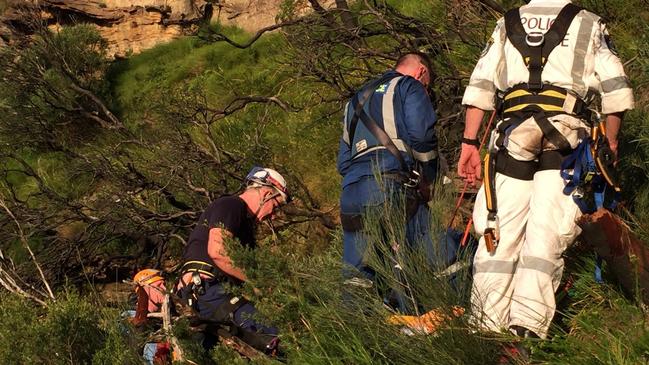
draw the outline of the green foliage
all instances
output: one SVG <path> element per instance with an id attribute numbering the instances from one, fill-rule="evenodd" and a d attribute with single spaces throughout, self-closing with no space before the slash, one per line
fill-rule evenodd
<path id="1" fill-rule="evenodd" d="M 0 152 L 2 168 L 0 190 L 22 222 L 38 255 L 54 278 L 84 274 L 77 268 L 95 255 L 128 255 L 142 263 L 152 256 L 153 249 L 177 259 L 182 246 L 172 237 L 186 237 L 200 210 L 217 195 L 237 191 L 248 168 L 255 164 L 273 165 L 283 172 L 299 198 L 295 207 L 308 215 L 288 215 L 276 239 L 265 239 L 258 250 L 238 250 L 231 246 L 236 263 L 245 268 L 251 281 L 239 291 L 252 298 L 261 312 L 259 318 L 280 325 L 289 363 L 308 364 L 440 363 L 457 364 L 493 363 L 498 360 L 501 343 L 513 340 L 507 335 L 488 337 L 473 332 L 468 315 L 452 320 L 435 336 L 406 336 L 400 327 L 386 324 L 389 315 L 375 289 L 350 293 L 355 305 L 343 305 L 340 232 L 314 221 L 337 209 L 339 179 L 334 167 L 342 105 L 358 86 L 391 66 L 399 52 L 424 48 L 433 56 L 441 145 L 450 162 L 455 162 L 462 125 L 460 98 L 472 68 L 500 13 L 476 1 L 357 1 L 350 6 L 361 28 L 354 32 L 315 14 L 307 15 L 309 22 L 263 36 L 249 48 L 239 49 L 222 42 L 204 41 L 213 32 L 220 32 L 237 42 L 246 42 L 250 36 L 241 30 L 214 25 L 201 30 L 200 37 L 185 37 L 109 65 L 104 42 L 90 26 L 66 27 L 58 34 L 41 29 L 32 44 L 0 50 Z M 46 308 L 37 308 L 11 295 L 0 300 L 0 363 L 138 363 L 138 350 L 117 322 L 117 314 L 70 292 Z M 573 301 L 553 327 L 550 342 L 532 343 L 534 361 L 556 364 L 646 363 L 649 339 L 642 310 L 611 287 L 597 285 L 590 279 L 591 267 L 579 268 Z M 636 91 L 638 109 L 626 115 L 620 153 L 625 197 L 636 231 L 648 238 L 649 200 L 649 119 L 646 108 L 649 67 L 649 35 L 645 3 L 638 1 L 582 1 L 578 3 L 605 16 Z M 438 308 L 448 315 L 453 305 L 468 305 L 470 271 L 465 270 L 454 287 L 442 278 L 421 251 L 403 249 L 395 256 L 392 242 L 401 240 L 403 217 L 389 209 L 370 219 L 372 242 L 379 250 L 370 259 L 387 280 L 382 289 L 399 285 L 392 263 L 379 257 L 393 257 L 401 265 L 413 306 L 423 311 Z M 206 355 L 183 321 L 175 328 L 191 358 L 199 362 L 242 363 L 240 357 L 220 346 Z M 431 205 L 436 232 L 446 227 L 453 191 L 438 190 L 438 200 Z M 17 242 L 11 222 L 0 216 L 1 248 L 21 261 L 25 254 L 11 246 Z M 95 101 L 75 86 L 104 98 L 121 123 L 112 123 Z M 302 1 L 285 1 L 280 20 L 296 19 Z M 283 105 L 268 99 L 246 102 L 248 96 L 279 99 Z M 59 232 L 74 231 L 75 240 L 68 242 Z M 495 1 L 506 9 L 521 1 Z"/>
<path id="2" fill-rule="evenodd" d="M 49 303 L 47 308 L 34 307 L 31 303 L 14 295 L 2 294 L 0 305 L 0 362 L 7 364 L 21 364 L 25 363 L 36 364 L 78 364 L 85 363 L 106 364 L 136 364 L 139 356 L 134 348 L 128 345 L 123 326 L 118 321 L 119 317 L 115 310 L 105 310 L 73 291 L 59 293 L 58 301 Z"/>
<path id="3" fill-rule="evenodd" d="M 379 255 L 367 257 L 370 265 L 385 278 L 384 282 L 387 287 L 400 287 L 406 277 L 407 295 L 422 313 L 435 308 L 450 317 L 435 336 L 416 335 L 408 336 L 400 326 L 389 324 L 387 320 L 392 313 L 385 307 L 378 292 L 386 288 L 356 289 L 345 284 L 342 276 L 340 231 L 332 239 L 332 246 L 314 250 L 281 240 L 250 250 L 234 244 L 227 247 L 237 266 L 245 267 L 249 279 L 242 291 L 253 299 L 256 307 L 260 310 L 260 318 L 278 325 L 289 363 L 303 364 L 429 364 L 433 358 L 436 363 L 461 364 L 490 363 L 498 359 L 501 338 L 486 338 L 474 332 L 466 316 L 450 320 L 453 306 L 467 303 L 469 266 L 462 270 L 453 285 L 439 273 L 444 252 L 438 251 L 438 256 L 428 256 L 426 252 L 401 246 L 395 256 L 392 242 L 402 242 L 404 233 L 402 222 L 405 218 L 399 202 L 384 206 L 380 213 L 381 218 L 368 218 L 365 224 L 369 232 L 369 244 L 377 248 Z M 398 277 L 394 273 L 394 262 L 385 257 L 392 257 L 403 267 Z M 442 227 L 433 222 L 433 232 L 440 232 Z M 435 247 L 439 247 L 439 238 L 434 236 Z M 258 288 L 258 296 L 252 291 L 252 287 Z M 440 200 L 433 204 L 445 204 Z M 440 197 L 449 197 L 442 193 Z"/>
<path id="4" fill-rule="evenodd" d="M 575 279 L 574 285 L 570 292 L 570 305 L 565 312 L 560 314 L 560 326 L 565 329 L 555 328 L 555 334 L 549 341 L 533 343 L 534 358 L 549 364 L 639 364 L 649 362 L 649 328 L 646 322 L 646 314 L 635 303 L 622 295 L 609 284 L 598 284 L 593 279 L 594 260 L 581 258 L 581 264 L 573 274 Z"/>

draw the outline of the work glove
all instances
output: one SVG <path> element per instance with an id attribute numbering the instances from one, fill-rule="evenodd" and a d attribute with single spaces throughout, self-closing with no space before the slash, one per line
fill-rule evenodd
<path id="1" fill-rule="evenodd" d="M 466 181 L 470 186 L 476 186 L 476 182 L 480 181 L 481 171 L 481 161 L 479 152 L 476 146 L 463 143 L 462 142 L 460 158 L 458 164 L 458 175 Z"/>

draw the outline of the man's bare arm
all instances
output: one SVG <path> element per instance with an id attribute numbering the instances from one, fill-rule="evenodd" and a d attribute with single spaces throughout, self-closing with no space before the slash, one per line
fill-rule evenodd
<path id="1" fill-rule="evenodd" d="M 470 139 L 476 139 L 481 124 L 484 116 L 485 115 L 485 111 L 479 108 L 472 106 L 467 106 L 465 121 L 465 127 L 463 137 Z"/>
<path id="2" fill-rule="evenodd" d="M 606 120 L 606 136 L 608 140 L 611 149 L 616 156 L 618 152 L 618 137 L 619 131 L 621 127 L 624 112 L 620 112 L 616 113 L 612 113 L 607 115 Z"/>
<path id="3" fill-rule="evenodd" d="M 227 252 L 225 245 L 225 238 L 232 238 L 232 233 L 222 228 L 213 228 L 209 230 L 209 235 L 207 249 L 208 254 L 213 261 L 215 265 L 225 273 L 243 281 L 248 279 L 242 270 L 234 266 L 232 261 Z"/>

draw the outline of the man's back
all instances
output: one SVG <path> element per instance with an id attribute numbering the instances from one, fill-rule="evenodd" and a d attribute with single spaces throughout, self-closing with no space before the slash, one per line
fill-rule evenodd
<path id="1" fill-rule="evenodd" d="M 247 208 L 245 202 L 236 196 L 224 196 L 217 199 L 209 205 L 201 215 L 196 226 L 190 235 L 187 246 L 185 248 L 183 255 L 184 261 L 197 260 L 210 263 L 211 259 L 207 253 L 207 247 L 209 232 L 212 228 L 223 228 L 229 232 L 243 244 L 248 245 L 254 245 L 254 224 L 252 220 L 247 217 Z"/>
<path id="2" fill-rule="evenodd" d="M 380 84 L 375 90 L 366 104 L 364 109 L 388 135 L 396 146 L 401 152 L 406 162 L 410 164 L 415 163 L 407 150 L 420 151 L 427 151 L 435 149 L 437 143 L 433 127 L 436 120 L 436 116 L 424 87 L 420 82 L 409 76 L 405 76 L 393 71 L 388 71 L 383 76 L 387 81 Z M 346 106 L 343 124 L 344 130 L 338 157 L 338 170 L 343 176 L 343 187 L 356 182 L 365 176 L 372 176 L 378 172 L 397 172 L 402 170 L 398 160 L 379 143 L 359 118 L 354 132 L 350 132 L 350 125 L 354 115 L 357 100 L 355 96 Z M 364 87 L 358 92 L 363 93 Z"/>
<path id="3" fill-rule="evenodd" d="M 582 9 L 575 17 L 567 30 L 566 36 L 550 53 L 542 71 L 542 82 L 573 91 L 583 98 L 587 98 L 589 92 L 602 94 L 602 113 L 608 113 L 633 108 L 632 100 L 632 92 L 621 62 L 609 47 L 608 34 L 599 16 Z M 519 84 L 528 82 L 530 74 L 521 54 L 508 38 L 505 19 L 501 18 L 498 22 L 492 36 L 471 78 L 471 81 L 462 104 L 479 106 L 489 110 L 490 99 L 496 89 L 503 91 Z M 520 8 L 520 21 L 526 33 L 532 35 L 536 33 L 545 34 L 552 25 L 562 8 L 570 2 L 559 0 L 533 1 Z"/>

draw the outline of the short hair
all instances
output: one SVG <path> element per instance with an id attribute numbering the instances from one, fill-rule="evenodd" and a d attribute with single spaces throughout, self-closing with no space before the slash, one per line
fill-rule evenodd
<path id="1" fill-rule="evenodd" d="M 433 72 L 432 65 L 430 58 L 425 53 L 417 51 L 418 52 L 409 52 L 405 54 L 401 55 L 397 61 L 395 68 L 400 66 L 404 64 L 408 61 L 413 58 L 423 65 L 427 68 L 428 73 L 432 75 Z"/>

